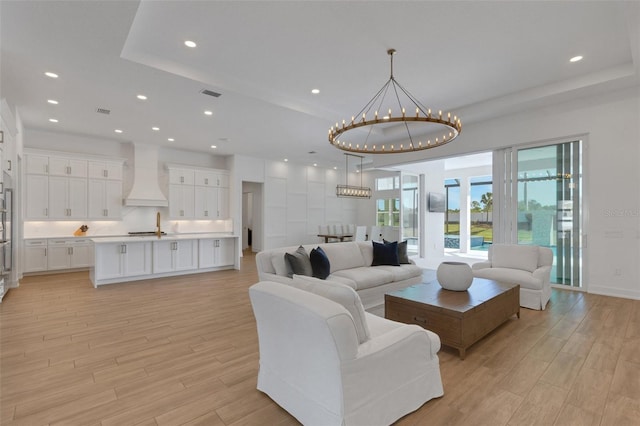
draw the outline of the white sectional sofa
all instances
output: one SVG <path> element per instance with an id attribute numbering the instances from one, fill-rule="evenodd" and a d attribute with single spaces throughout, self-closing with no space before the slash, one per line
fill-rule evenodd
<path id="1" fill-rule="evenodd" d="M 412 263 L 395 266 L 388 265 L 372 266 L 373 258 L 373 246 L 371 241 L 364 242 L 349 242 L 303 245 L 307 253 L 319 246 L 325 251 L 330 263 L 330 275 L 325 279 L 348 285 L 356 291 L 361 299 L 366 310 L 384 304 L 384 294 L 422 282 L 422 271 L 419 267 Z M 262 251 L 256 254 L 257 267 L 260 280 L 276 282 L 292 285 L 294 279 L 287 277 L 287 269 L 284 257 L 285 253 L 294 253 L 298 246 L 292 246 Z"/>

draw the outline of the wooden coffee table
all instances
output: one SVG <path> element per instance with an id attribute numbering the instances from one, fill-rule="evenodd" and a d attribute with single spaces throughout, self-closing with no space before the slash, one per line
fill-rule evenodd
<path id="1" fill-rule="evenodd" d="M 515 314 L 520 318 L 519 285 L 478 278 L 474 278 L 472 285 L 467 291 L 458 292 L 443 289 L 437 281 L 419 284 L 400 290 L 385 294 L 385 317 L 400 322 L 419 325 L 439 335 L 442 344 L 458 349 L 460 358 L 464 360 L 468 348 Z"/>

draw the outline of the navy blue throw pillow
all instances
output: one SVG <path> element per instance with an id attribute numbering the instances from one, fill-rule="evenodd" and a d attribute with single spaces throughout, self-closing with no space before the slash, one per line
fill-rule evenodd
<path id="1" fill-rule="evenodd" d="M 373 259 L 372 266 L 385 265 L 400 266 L 398 255 L 398 242 L 392 242 L 387 244 L 379 243 L 373 241 Z"/>
<path id="2" fill-rule="evenodd" d="M 313 272 L 313 277 L 325 280 L 330 274 L 330 263 L 326 253 L 319 247 L 311 250 L 310 255 L 310 259 Z"/>

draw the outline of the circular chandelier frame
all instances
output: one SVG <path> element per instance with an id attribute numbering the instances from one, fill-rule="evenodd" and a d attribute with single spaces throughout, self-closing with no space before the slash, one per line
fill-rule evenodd
<path id="1" fill-rule="evenodd" d="M 418 151 L 441 146 L 454 140 L 460 133 L 462 129 L 461 120 L 456 116 L 452 117 L 449 111 L 444 118 L 442 111 L 432 115 L 432 111 L 423 105 L 401 85 L 395 79 L 393 75 L 393 57 L 396 49 L 390 49 L 386 52 L 390 55 L 391 71 L 390 78 L 360 112 L 351 118 L 350 122 L 343 120 L 341 125 L 337 123 L 329 129 L 328 138 L 331 145 L 344 151 L 371 154 L 396 153 Z M 368 143 L 368 138 L 376 124 L 396 123 L 404 123 L 408 138 L 408 143 Z M 408 122 L 419 122 L 436 124 L 441 126 L 440 131 L 431 132 L 439 135 L 435 138 L 415 141 L 409 130 Z M 378 110 L 375 110 L 374 119 L 367 119 L 367 115 L 375 105 L 381 106 L 389 89 L 394 93 L 398 103 L 400 114 L 393 116 L 391 108 L 384 117 L 378 117 Z M 366 140 L 362 143 L 357 143 L 338 139 L 341 135 L 345 135 L 348 131 L 367 126 L 371 126 Z M 403 93 L 413 104 L 411 108 L 415 108 L 415 114 L 405 112 L 406 108 L 400 105 L 399 93 Z M 444 129 L 442 137 L 438 134 Z M 357 122 L 355 117 L 361 117 Z"/>

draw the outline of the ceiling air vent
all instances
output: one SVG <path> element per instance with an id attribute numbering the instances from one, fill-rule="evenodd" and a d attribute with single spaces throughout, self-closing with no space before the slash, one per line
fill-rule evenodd
<path id="1" fill-rule="evenodd" d="M 207 89 L 202 89 L 200 92 L 200 93 L 214 97 L 216 97 L 216 98 L 221 96 L 221 94 Z"/>
<path id="2" fill-rule="evenodd" d="M 98 107 L 96 110 L 97 113 L 109 115 L 110 114 L 110 110 L 108 109 Z"/>

